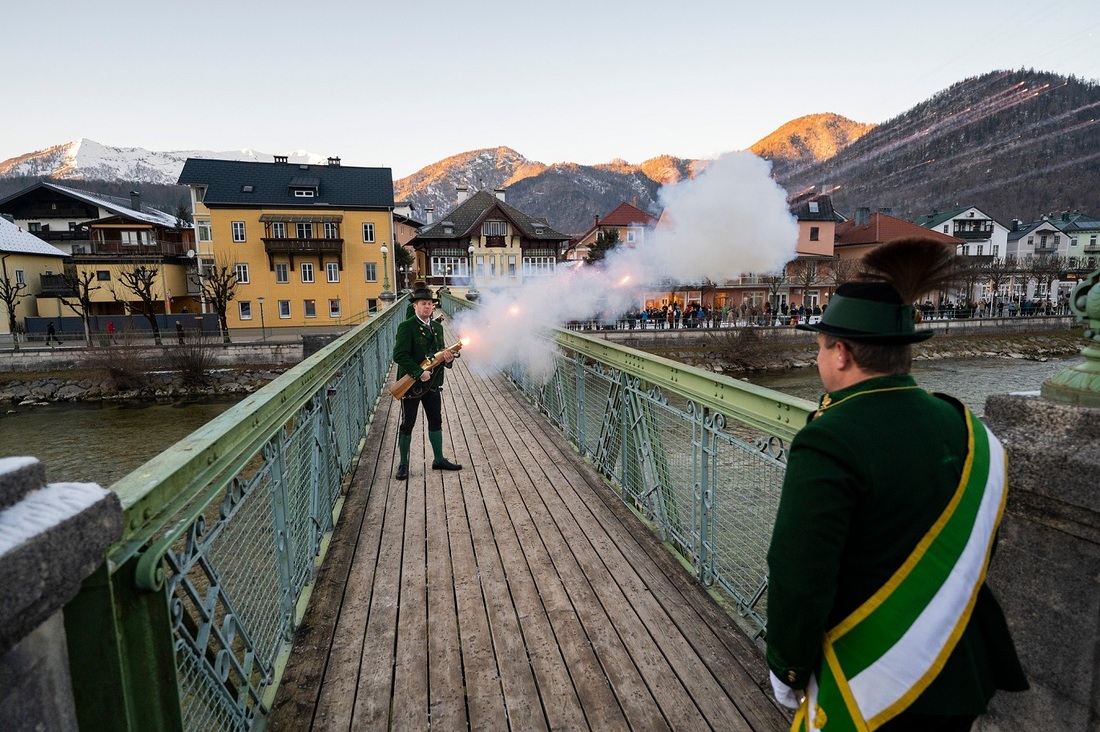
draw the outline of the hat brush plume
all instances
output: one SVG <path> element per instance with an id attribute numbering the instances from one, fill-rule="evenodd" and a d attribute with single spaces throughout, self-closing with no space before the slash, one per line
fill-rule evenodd
<path id="1" fill-rule="evenodd" d="M 951 283 L 955 276 L 958 258 L 952 245 L 921 237 L 892 240 L 867 253 L 862 259 L 863 273 L 860 279 L 887 282 L 897 290 L 903 302 L 910 303 L 917 301 L 924 294 L 942 289 Z"/>

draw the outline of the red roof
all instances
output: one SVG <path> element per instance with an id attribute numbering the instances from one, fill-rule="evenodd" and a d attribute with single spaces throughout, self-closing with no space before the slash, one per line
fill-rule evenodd
<path id="1" fill-rule="evenodd" d="M 857 224 L 854 219 L 838 223 L 835 232 L 835 246 L 876 244 L 909 237 L 921 237 L 949 244 L 958 244 L 965 243 L 963 239 L 946 235 L 902 219 L 897 218 L 881 212 L 871 213 L 867 224 Z"/>
<path id="2" fill-rule="evenodd" d="M 656 217 L 633 206 L 624 202 L 606 216 L 599 221 L 599 225 L 604 226 L 629 226 L 634 225 L 651 226 L 657 223 Z"/>

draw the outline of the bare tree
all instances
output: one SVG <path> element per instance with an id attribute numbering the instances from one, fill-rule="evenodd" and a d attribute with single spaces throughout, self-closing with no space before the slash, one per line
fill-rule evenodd
<path id="1" fill-rule="evenodd" d="M 0 259 L 0 300 L 5 306 L 7 311 L 9 330 L 12 336 L 14 350 L 19 350 L 20 343 L 15 311 L 19 301 L 28 295 L 24 292 L 27 288 L 26 282 L 15 282 L 8 273 L 7 260 L 10 255 L 2 255 Z"/>
<path id="2" fill-rule="evenodd" d="M 997 311 L 997 299 L 1000 288 L 1011 281 L 1018 273 L 1018 262 L 1014 256 L 1009 256 L 1002 259 L 994 257 L 981 266 L 980 271 L 979 281 L 987 284 L 990 290 L 990 315 Z"/>
<path id="3" fill-rule="evenodd" d="M 781 273 L 772 273 L 770 274 L 764 274 L 760 276 L 760 281 L 767 286 L 769 297 L 773 312 L 778 312 L 779 308 L 779 294 L 787 281 L 785 274 Z"/>
<path id="4" fill-rule="evenodd" d="M 156 304 L 158 300 L 154 289 L 159 271 L 159 267 L 152 265 L 136 263 L 121 267 L 117 270 L 118 280 L 125 291 L 134 295 L 141 303 L 142 314 L 150 324 L 156 345 L 161 345 L 162 341 L 156 314 Z M 124 299 L 112 288 L 112 295 L 116 302 L 127 305 L 130 299 Z"/>
<path id="5" fill-rule="evenodd" d="M 789 274 L 790 283 L 801 290 L 803 306 L 805 305 L 808 291 L 813 288 L 825 283 L 817 260 L 811 259 L 798 259 L 788 265 L 787 270 Z"/>
<path id="6" fill-rule="evenodd" d="M 861 267 L 859 259 L 853 258 L 842 258 L 838 256 L 834 256 L 829 262 L 829 281 L 834 287 L 838 287 L 846 282 L 853 280 L 860 273 Z"/>
<path id="7" fill-rule="evenodd" d="M 205 299 L 210 302 L 217 315 L 224 343 L 231 342 L 227 321 L 227 314 L 229 303 L 235 298 L 238 281 L 236 265 L 222 258 L 213 263 L 200 263 L 198 272 L 191 275 L 192 281 L 199 286 Z"/>
<path id="8" fill-rule="evenodd" d="M 1055 279 L 1064 280 L 1069 270 L 1068 261 L 1056 253 L 1043 253 L 1032 258 L 1028 267 L 1030 277 L 1035 279 L 1040 289 L 1044 289 L 1047 293 L 1047 297 L 1053 304 L 1057 305 L 1057 297 L 1051 298 L 1051 285 Z"/>
<path id="9" fill-rule="evenodd" d="M 91 293 L 102 288 L 96 284 L 97 278 L 96 273 L 90 270 L 77 271 L 71 264 L 62 275 L 62 280 L 66 289 L 73 294 L 69 297 L 58 297 L 59 301 L 82 319 L 86 343 L 91 347 L 90 317 L 92 306 Z"/>

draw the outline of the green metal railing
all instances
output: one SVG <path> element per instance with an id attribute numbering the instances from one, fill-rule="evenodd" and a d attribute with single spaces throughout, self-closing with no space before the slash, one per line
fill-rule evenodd
<path id="1" fill-rule="evenodd" d="M 765 631 L 767 574 L 766 555 L 786 464 L 787 444 L 816 406 L 810 402 L 571 331 L 555 329 L 546 343 L 557 361 L 551 377 L 536 379 L 517 364 L 508 373 L 514 383 L 604 476 L 627 504 L 642 516 L 689 566 L 700 582 L 723 593 L 750 631 L 760 636 Z M 444 296 L 443 307 L 452 313 L 468 303 Z"/>
<path id="2" fill-rule="evenodd" d="M 343 503 L 343 493 L 390 370 L 392 346 L 405 304 L 400 299 L 394 306 L 306 360 L 113 485 L 125 511 L 124 538 L 109 550 L 106 561 L 86 582 L 65 613 L 73 682 L 81 730 L 249 730 L 263 726 L 328 540 Z"/>

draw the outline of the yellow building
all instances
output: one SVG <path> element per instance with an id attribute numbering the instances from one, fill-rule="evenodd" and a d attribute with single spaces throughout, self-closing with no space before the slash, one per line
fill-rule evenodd
<path id="1" fill-rule="evenodd" d="M 6 291 L 15 294 L 14 313 L 17 328 L 22 327 L 25 317 L 38 315 L 38 295 L 42 292 L 42 278 L 63 272 L 65 253 L 20 228 L 5 218 L 0 217 L 0 295 Z M 9 312 L 6 300 L 0 297 L 0 339 L 7 341 L 11 335 Z"/>
<path id="2" fill-rule="evenodd" d="M 338 158 L 329 158 L 327 165 L 289 163 L 286 156 L 276 156 L 274 163 L 187 159 L 178 183 L 191 186 L 199 270 L 208 283 L 222 271 L 235 272 L 236 288 L 226 313 L 228 328 L 255 327 L 323 326 L 357 323 L 392 300 L 396 284 L 393 267 L 393 190 L 391 169 L 341 166 Z M 199 294 L 203 312 L 216 312 L 209 297 Z"/>

